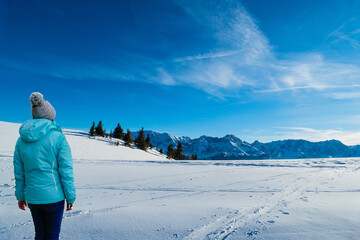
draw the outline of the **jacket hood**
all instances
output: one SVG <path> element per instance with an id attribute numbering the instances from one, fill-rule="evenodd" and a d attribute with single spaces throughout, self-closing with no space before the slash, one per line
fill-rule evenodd
<path id="1" fill-rule="evenodd" d="M 19 133 L 22 139 L 26 142 L 33 142 L 37 141 L 47 134 L 48 132 L 53 131 L 57 131 L 62 132 L 61 127 L 56 123 L 52 121 L 45 119 L 31 119 L 26 121 L 26 122 L 22 124 L 19 130 Z"/>

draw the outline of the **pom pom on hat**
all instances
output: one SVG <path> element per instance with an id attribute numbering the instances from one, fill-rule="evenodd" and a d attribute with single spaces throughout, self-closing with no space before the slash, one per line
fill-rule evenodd
<path id="1" fill-rule="evenodd" d="M 30 101 L 33 106 L 37 106 L 41 105 L 44 101 L 43 96 L 42 94 L 38 92 L 33 92 L 35 93 L 32 93 L 30 97 Z"/>

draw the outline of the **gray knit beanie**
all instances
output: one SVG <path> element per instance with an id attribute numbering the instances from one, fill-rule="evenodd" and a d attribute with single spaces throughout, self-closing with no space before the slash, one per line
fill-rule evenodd
<path id="1" fill-rule="evenodd" d="M 52 105 L 47 101 L 45 101 L 42 94 L 38 92 L 35 92 L 31 94 L 30 99 L 31 105 L 32 103 L 31 111 L 33 119 L 45 119 L 52 120 L 55 118 L 56 114 L 56 112 Z"/>

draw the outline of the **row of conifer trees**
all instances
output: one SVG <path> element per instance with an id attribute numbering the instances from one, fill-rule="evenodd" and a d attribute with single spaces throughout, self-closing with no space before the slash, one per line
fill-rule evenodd
<path id="1" fill-rule="evenodd" d="M 106 134 L 106 130 L 103 127 L 102 121 L 99 121 L 97 125 L 95 127 L 95 123 L 94 121 L 92 125 L 89 132 L 91 137 L 92 136 L 96 136 L 95 135 L 112 139 L 112 138 L 122 140 L 124 141 L 126 146 L 130 147 L 132 143 L 136 143 L 134 144 L 139 148 L 143 150 L 145 150 L 149 148 L 153 148 L 153 146 L 151 143 L 150 137 L 148 134 L 145 140 L 144 133 L 144 129 L 142 128 L 139 132 L 139 133 L 138 137 L 134 140 L 133 141 L 132 135 L 129 129 L 127 129 L 127 131 L 124 135 L 124 131 L 119 123 L 117 125 L 114 130 L 114 131 L 111 130 L 109 134 Z M 119 145 L 119 141 L 116 141 L 116 145 Z"/>
<path id="2" fill-rule="evenodd" d="M 149 134 L 147 135 L 146 140 L 144 134 L 144 129 L 142 128 L 139 132 L 139 134 L 135 141 L 133 140 L 132 135 L 128 128 L 125 134 L 120 124 L 118 123 L 113 132 L 112 129 L 109 134 L 106 134 L 106 130 L 103 127 L 102 121 L 99 121 L 96 127 L 94 121 L 89 132 L 91 136 L 97 136 L 113 138 L 125 141 L 125 146 L 130 147 L 133 142 L 139 148 L 143 150 L 147 150 L 149 148 L 153 148 Z M 178 160 L 197 160 L 197 155 L 193 154 L 190 156 L 186 156 L 183 151 L 182 143 L 179 141 L 175 150 L 173 144 L 168 145 L 167 154 L 168 158 L 172 158 Z M 163 149 L 156 149 L 162 154 L 163 154 Z M 116 141 L 116 145 L 119 145 L 119 141 Z"/>
<path id="3" fill-rule="evenodd" d="M 178 160 L 196 160 L 198 159 L 197 154 L 193 154 L 188 156 L 183 153 L 183 150 L 182 143 L 179 141 L 176 148 L 174 150 L 174 145 L 172 144 L 169 145 L 167 150 L 167 154 L 168 158 L 172 158 Z"/>

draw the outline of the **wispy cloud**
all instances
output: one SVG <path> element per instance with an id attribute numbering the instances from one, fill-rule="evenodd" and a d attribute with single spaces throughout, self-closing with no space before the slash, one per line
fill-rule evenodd
<path id="1" fill-rule="evenodd" d="M 340 130 L 328 130 L 330 129 L 323 130 L 311 128 L 303 127 L 276 127 L 277 129 L 281 129 L 290 130 L 299 131 L 305 133 L 316 134 L 322 137 L 324 137 L 325 140 L 331 139 L 331 136 L 330 138 L 328 137 L 334 134 L 337 134 L 343 132 Z"/>
<path id="2" fill-rule="evenodd" d="M 220 58 L 224 57 L 231 56 L 244 52 L 243 50 L 235 50 L 231 51 L 228 51 L 212 53 L 200 54 L 198 55 L 185 57 L 179 58 L 174 59 L 174 62 L 180 62 L 187 61 L 200 60 L 212 58 Z"/>
<path id="3" fill-rule="evenodd" d="M 331 89 L 344 89 L 348 88 L 350 89 L 355 88 L 359 88 L 360 86 L 359 84 L 355 84 L 351 85 L 316 85 L 310 86 L 312 85 L 304 86 L 299 86 L 284 88 L 278 88 L 270 89 L 258 90 L 254 92 L 267 93 L 287 91 L 292 91 L 300 89 L 314 89 L 318 90 Z M 344 93 L 333 94 L 334 98 L 341 99 L 357 97 L 359 96 L 360 92 L 351 93 L 345 92 L 346 93 L 342 92 Z"/>
<path id="4" fill-rule="evenodd" d="M 347 91 L 349 92 L 341 92 L 331 93 L 331 97 L 337 99 L 360 99 L 360 93 L 359 91 L 355 92 L 351 92 Z"/>
<path id="5" fill-rule="evenodd" d="M 336 29 L 327 36 L 326 39 L 331 38 L 336 38 L 331 42 L 335 43 L 339 41 L 344 41 L 348 42 L 351 46 L 357 49 L 359 49 L 360 47 L 360 42 L 353 36 L 355 36 L 360 33 L 360 28 L 353 29 L 349 31 L 345 29 L 349 23 L 353 22 L 357 19 L 350 19 L 342 24 L 339 28 Z"/>
<path id="6" fill-rule="evenodd" d="M 339 99 L 341 98 L 332 93 L 340 92 L 349 91 L 360 87 L 359 81 L 360 77 L 360 69 L 357 65 L 336 62 L 324 59 L 322 55 L 318 53 L 309 53 L 307 54 L 300 54 L 284 59 L 277 59 L 267 68 L 269 69 L 268 73 L 274 80 L 266 85 L 261 86 L 260 89 L 255 89 L 253 93 L 271 93 L 291 91 L 315 91 L 324 96 Z M 357 97 L 354 93 L 352 96 Z"/>
<path id="7" fill-rule="evenodd" d="M 263 65 L 274 58 L 272 48 L 264 34 L 260 30 L 255 22 L 238 2 L 233 1 L 213 2 L 210 1 L 200 7 L 198 2 L 185 3 L 181 1 L 179 4 L 189 15 L 206 28 L 210 28 L 212 32 L 211 38 L 222 50 L 211 49 L 207 52 L 203 53 L 195 53 L 194 55 L 177 57 L 173 60 L 177 65 L 171 67 L 171 73 L 176 81 L 183 84 L 187 84 L 205 91 L 218 97 L 233 96 L 237 94 L 236 89 L 251 87 L 262 85 L 263 80 L 255 76 L 260 75 L 258 70 L 252 69 Z"/>
<path id="8" fill-rule="evenodd" d="M 157 82 L 158 80 L 161 84 L 166 85 L 176 85 L 176 82 L 173 77 L 162 68 L 157 68 L 158 73 L 159 73 L 158 75 L 154 77 Z"/>

